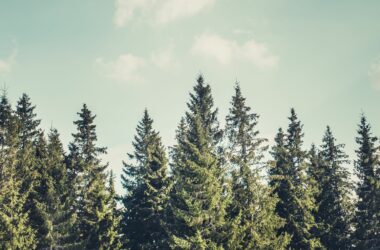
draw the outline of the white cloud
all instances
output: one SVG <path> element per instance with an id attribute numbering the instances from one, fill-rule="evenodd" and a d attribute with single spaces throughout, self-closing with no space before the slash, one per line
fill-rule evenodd
<path id="1" fill-rule="evenodd" d="M 163 3 L 157 8 L 155 16 L 157 24 L 164 24 L 174 20 L 186 17 L 189 17 L 194 15 L 206 8 L 213 6 L 216 0 L 168 0 L 164 1 L 160 1 Z"/>
<path id="2" fill-rule="evenodd" d="M 177 67 L 179 64 L 175 62 L 173 57 L 171 48 L 167 48 L 162 50 L 153 52 L 148 59 L 128 53 L 129 54 L 123 54 L 119 56 L 114 60 L 107 61 L 100 57 L 95 60 L 95 64 L 102 70 L 105 75 L 111 79 L 122 82 L 140 82 L 144 81 L 144 77 L 143 70 L 145 71 L 154 68 L 158 68 L 164 70 Z"/>
<path id="3" fill-rule="evenodd" d="M 15 63 L 17 54 L 17 50 L 15 48 L 10 55 L 6 58 L 4 59 L 0 58 L 0 73 L 7 73 L 11 71 L 12 67 Z"/>
<path id="4" fill-rule="evenodd" d="M 262 68 L 273 67 L 277 65 L 278 61 L 278 57 L 270 52 L 266 45 L 263 43 L 256 42 L 255 40 L 250 40 L 240 45 L 236 41 L 227 39 L 215 34 L 203 34 L 197 37 L 196 37 L 193 45 L 191 51 L 192 53 L 200 55 L 207 57 L 213 58 L 223 65 L 229 64 L 237 60 L 243 60 L 251 62 L 258 67 Z"/>
<path id="5" fill-rule="evenodd" d="M 114 24 L 118 27 L 122 27 L 124 26 L 130 21 L 134 18 L 137 13 L 135 12 L 145 12 L 150 9 L 152 5 L 157 1 L 155 0 L 116 0 L 115 3 L 115 9 L 116 7 L 114 18 Z"/>
<path id="6" fill-rule="evenodd" d="M 369 71 L 369 75 L 372 85 L 376 90 L 380 90 L 380 60 L 371 65 Z"/>
<path id="7" fill-rule="evenodd" d="M 115 0 L 115 9 L 114 22 L 117 27 L 122 27 L 134 19 L 140 17 L 146 19 L 154 24 L 159 25 L 165 24 L 175 20 L 192 16 L 209 7 L 213 6 L 216 0 Z"/>
<path id="8" fill-rule="evenodd" d="M 173 58 L 172 49 L 168 48 L 168 49 L 163 50 L 152 53 L 151 58 L 151 62 L 157 67 L 161 69 L 168 69 L 176 65 Z"/>
<path id="9" fill-rule="evenodd" d="M 128 82 L 132 81 L 134 82 L 138 82 L 142 80 L 142 78 L 140 75 L 140 70 L 146 66 L 146 62 L 144 58 L 138 57 L 131 54 L 122 54 L 114 61 L 105 62 L 103 58 L 97 58 L 95 62 L 99 66 L 105 71 L 107 76 L 112 79 L 119 81 Z"/>

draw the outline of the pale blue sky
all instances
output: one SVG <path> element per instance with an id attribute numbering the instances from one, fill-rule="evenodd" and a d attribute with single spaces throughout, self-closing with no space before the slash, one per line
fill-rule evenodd
<path id="1" fill-rule="evenodd" d="M 212 87 L 215 101 L 220 110 L 220 120 L 225 118 L 233 90 L 234 82 L 238 80 L 249 105 L 261 115 L 259 127 L 263 135 L 272 139 L 279 126 L 286 126 L 290 107 L 294 106 L 305 127 L 305 146 L 309 147 L 311 141 L 319 144 L 326 125 L 330 125 L 339 142 L 347 144 L 346 148 L 352 159 L 354 155 L 354 137 L 360 113 L 364 111 L 372 125 L 375 134 L 380 135 L 380 1 L 307 1 L 203 0 L 92 0 L 38 1 L 0 0 L 0 82 L 8 87 L 9 96 L 14 105 L 23 92 L 29 94 L 35 105 L 44 130 L 52 125 L 59 130 L 66 145 L 70 140 L 75 128 L 72 122 L 84 101 L 97 116 L 96 123 L 100 145 L 108 147 L 109 154 L 105 159 L 116 172 L 120 174 L 121 162 L 131 150 L 131 142 L 144 108 L 148 108 L 155 121 L 155 128 L 160 131 L 166 145 L 172 145 L 176 127 L 186 108 L 189 93 L 199 72 L 203 74 Z"/>

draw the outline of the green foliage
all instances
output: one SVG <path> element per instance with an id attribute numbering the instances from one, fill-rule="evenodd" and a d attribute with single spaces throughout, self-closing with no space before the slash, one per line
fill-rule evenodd
<path id="1" fill-rule="evenodd" d="M 316 220 L 319 224 L 320 228 L 320 236 L 322 244 L 328 249 L 348 249 L 350 246 L 349 235 L 350 237 L 350 222 L 351 218 L 350 213 L 353 209 L 350 198 L 350 190 L 352 190 L 352 186 L 349 180 L 350 178 L 349 173 L 343 164 L 348 164 L 347 155 L 343 152 L 344 144 L 336 144 L 336 140 L 333 135 L 329 126 L 328 126 L 322 141 L 321 150 L 318 159 L 313 155 L 314 163 L 310 167 L 317 167 L 317 170 L 312 170 L 314 177 L 318 182 L 319 186 L 319 192 L 316 198 L 318 209 L 316 213 Z M 314 161 L 320 161 L 316 165 Z M 313 151 L 312 154 L 317 154 Z"/>
<path id="2" fill-rule="evenodd" d="M 258 128 L 258 115 L 250 109 L 237 84 L 226 121 L 225 132 L 220 129 L 210 87 L 200 75 L 187 104 L 188 110 L 181 120 L 176 133 L 176 143 L 171 149 L 168 158 L 160 135 L 153 127 L 153 121 L 146 110 L 137 127 L 133 145 L 134 149 L 127 162 L 123 162 L 122 184 L 125 192 L 124 196 L 118 196 L 115 191 L 113 174 L 102 161 L 107 149 L 97 146 L 95 117 L 85 104 L 79 113 L 79 119 L 74 122 L 76 129 L 66 155 L 57 129 L 51 129 L 46 138 L 29 97 L 24 93 L 13 110 L 4 92 L 0 99 L 0 249 L 244 249 L 377 249 L 380 244 L 380 151 L 377 137 L 373 136 L 367 119 L 362 115 L 358 130 L 355 168 L 358 178 L 356 189 L 357 203 L 353 204 L 353 187 L 349 173 L 346 168 L 349 163 L 343 144 L 338 144 L 328 126 L 320 148 L 313 145 L 309 152 L 303 150 L 303 127 L 292 108 L 287 131 L 279 129 L 271 153 L 274 161 L 266 162 L 264 156 L 267 152 L 266 139 L 261 138 Z"/>
<path id="3" fill-rule="evenodd" d="M 277 230 L 284 224 L 282 219 L 275 212 L 277 199 L 271 196 L 271 190 L 265 185 L 264 180 L 260 175 L 263 173 L 262 168 L 263 152 L 268 148 L 262 144 L 267 140 L 258 137 L 260 131 L 256 130 L 258 115 L 251 112 L 251 108 L 246 105 L 239 86 L 235 86 L 235 94 L 232 99 L 232 106 L 227 117 L 226 133 L 228 140 L 227 158 L 232 172 L 232 192 L 231 203 L 228 210 L 229 228 L 229 239 L 226 248 L 231 249 L 285 249 L 289 240 L 287 234 L 277 235 Z"/>
<path id="4" fill-rule="evenodd" d="M 18 162 L 17 157 L 18 143 L 18 134 L 19 124 L 17 119 L 13 116 L 7 99 L 5 95 L 1 96 L 0 114 L 1 118 L 0 131 L 1 135 L 0 162 L 0 243 L 0 249 L 36 249 L 35 233 L 29 222 L 29 214 L 25 212 L 24 207 L 29 195 L 30 189 L 21 191 L 22 185 L 22 181 L 17 166 Z"/>
<path id="5" fill-rule="evenodd" d="M 134 160 L 136 164 L 130 164 L 124 163 L 122 180 L 126 193 L 122 200 L 124 205 L 123 220 L 123 233 L 128 241 L 126 245 L 131 249 L 164 249 L 168 248 L 168 237 L 164 227 L 163 219 L 168 199 L 170 184 L 167 174 L 167 166 L 168 160 L 158 132 L 153 129 L 153 121 L 150 117 L 146 109 L 143 117 L 136 128 L 137 134 L 133 143 L 134 149 L 134 153 L 129 155 L 131 161 Z"/>
<path id="6" fill-rule="evenodd" d="M 312 249 L 322 247 L 319 239 L 315 237 L 316 225 L 313 215 L 313 211 L 316 207 L 312 188 L 308 183 L 308 179 L 306 173 L 307 166 L 306 161 L 307 153 L 302 149 L 303 139 L 302 126 L 296 115 L 294 109 L 291 109 L 291 114 L 289 118 L 290 121 L 286 136 L 280 128 L 275 140 L 277 144 L 273 147 L 272 154 L 274 158 L 274 165 L 270 173 L 272 179 L 270 183 L 274 190 L 274 194 L 278 196 L 279 200 L 277 204 L 276 210 L 279 216 L 285 220 L 285 225 L 279 231 L 279 233 L 287 232 L 291 237 L 289 248 L 294 249 Z"/>
<path id="7" fill-rule="evenodd" d="M 171 248 L 190 249 L 221 249 L 225 234 L 225 215 L 226 200 L 223 194 L 224 172 L 218 152 L 217 144 L 220 140 L 222 134 L 219 128 L 217 120 L 217 110 L 213 108 L 213 101 L 210 86 L 204 83 L 203 77 L 200 76 L 194 89 L 194 93 L 190 94 L 190 101 L 188 105 L 190 111 L 186 113 L 186 122 L 182 120 L 177 136 L 177 144 L 172 152 L 173 156 L 173 161 L 172 168 L 174 181 L 169 204 L 169 212 L 172 216 L 172 222 L 170 226 L 170 233 L 172 241 Z"/>
<path id="8" fill-rule="evenodd" d="M 357 158 L 355 165 L 359 180 L 356 192 L 357 192 L 358 199 L 355 218 L 355 231 L 353 239 L 354 244 L 357 249 L 377 249 L 380 245 L 380 197 L 379 152 L 379 148 L 376 144 L 378 140 L 376 137 L 372 136 L 371 127 L 363 114 L 360 122 L 356 141 L 358 145 L 358 149 L 356 150 Z"/>
<path id="9" fill-rule="evenodd" d="M 73 181 L 77 185 L 76 212 L 78 217 L 76 227 L 79 240 L 84 248 L 89 249 L 110 249 L 114 242 L 117 241 L 117 221 L 114 215 L 113 203 L 106 186 L 107 178 L 105 171 L 107 165 L 101 164 L 100 156 L 106 152 L 106 148 L 96 147 L 97 136 L 95 131 L 96 127 L 94 123 L 95 117 L 84 103 L 82 110 L 78 114 L 80 118 L 73 123 L 77 126 L 77 133 L 73 134 L 74 140 L 69 157 L 71 162 L 76 170 L 71 172 Z"/>

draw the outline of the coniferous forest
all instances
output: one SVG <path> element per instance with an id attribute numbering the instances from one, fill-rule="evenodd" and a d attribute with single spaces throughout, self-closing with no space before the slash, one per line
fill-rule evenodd
<path id="1" fill-rule="evenodd" d="M 106 147 L 97 144 L 96 117 L 84 103 L 73 123 L 76 127 L 69 145 L 62 145 L 58 129 L 43 132 L 34 106 L 28 95 L 23 94 L 14 107 L 4 92 L 0 98 L 0 249 L 290 249 L 380 249 L 380 166 L 378 138 L 372 132 L 370 123 L 363 114 L 358 122 L 356 134 L 351 134 L 356 140 L 356 154 L 350 162 L 344 146 L 335 139 L 333 129 L 328 126 L 316 145 L 305 145 L 302 121 L 292 107 L 288 115 L 288 126 L 278 129 L 275 138 L 263 138 L 257 125 L 262 122 L 254 107 L 247 106 L 245 96 L 239 85 L 235 85 L 228 116 L 219 118 L 210 85 L 199 75 L 187 102 L 187 110 L 177 125 L 175 145 L 164 145 L 147 109 L 136 127 L 132 150 L 124 161 L 121 179 L 125 195 L 117 194 L 114 187 L 115 177 L 107 163 L 101 160 L 107 153 Z M 221 119 L 225 119 L 225 127 L 220 126 Z M 268 145 L 268 139 L 274 139 L 273 145 Z"/>

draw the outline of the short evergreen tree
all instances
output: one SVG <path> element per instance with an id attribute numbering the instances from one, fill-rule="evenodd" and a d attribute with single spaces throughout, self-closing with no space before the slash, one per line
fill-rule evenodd
<path id="1" fill-rule="evenodd" d="M 221 248 L 225 232 L 224 233 L 225 224 L 224 220 L 226 203 L 223 192 L 224 179 L 224 171 L 218 149 L 218 142 L 220 141 L 222 134 L 217 121 L 217 110 L 213 108 L 213 100 L 210 86 L 204 83 L 204 79 L 200 75 L 194 88 L 194 92 L 190 96 L 190 101 L 188 105 L 190 111 L 186 113 L 186 125 L 182 123 L 177 136 L 177 144 L 174 148 L 172 169 L 173 173 L 173 187 L 169 204 L 170 213 L 172 217 L 173 222 L 170 227 L 170 233 L 172 241 L 171 247 L 177 249 L 212 249 Z"/>
<path id="2" fill-rule="evenodd" d="M 123 232 L 127 240 L 127 246 L 131 249 L 168 249 L 168 237 L 164 226 L 163 219 L 169 195 L 170 185 L 169 179 L 167 175 L 167 166 L 168 160 L 158 132 L 153 129 L 153 121 L 150 117 L 146 109 L 143 116 L 136 129 L 137 133 L 133 144 L 134 150 L 133 154 L 129 154 L 130 160 L 134 160 L 134 164 L 123 163 L 124 165 L 122 179 L 123 186 L 127 194 L 123 198 L 123 202 L 125 210 L 123 213 Z"/>
<path id="3" fill-rule="evenodd" d="M 285 225 L 279 230 L 279 234 L 285 232 L 292 236 L 289 247 L 292 249 L 312 249 L 322 247 L 319 239 L 315 237 L 316 224 L 312 212 L 316 208 L 314 198 L 311 187 L 308 184 L 306 173 L 307 166 L 306 162 L 307 152 L 302 150 L 303 136 L 301 123 L 298 119 L 294 109 L 291 109 L 291 114 L 289 118 L 290 122 L 286 135 L 280 130 L 275 139 L 276 144 L 273 148 L 272 154 L 274 158 L 274 169 L 270 170 L 271 179 L 270 183 L 274 190 L 274 194 L 280 198 L 277 204 L 276 210 L 280 217 L 285 220 Z"/>
<path id="4" fill-rule="evenodd" d="M 242 95 L 239 85 L 235 86 L 235 94 L 232 99 L 232 106 L 226 120 L 226 133 L 228 140 L 227 158 L 232 170 L 232 196 L 231 203 L 228 210 L 228 217 L 233 226 L 229 233 L 235 233 L 229 240 L 226 248 L 231 249 L 285 249 L 288 242 L 288 235 L 283 235 L 277 236 L 277 230 L 283 225 L 283 221 L 275 212 L 277 199 L 270 195 L 270 190 L 266 185 L 262 177 L 261 178 L 263 163 L 262 164 L 263 152 L 268 148 L 262 144 L 267 140 L 259 137 L 259 132 L 257 129 L 258 115 L 251 112 L 251 108 L 245 105 L 245 99 Z"/>
<path id="5" fill-rule="evenodd" d="M 366 117 L 363 115 L 360 122 L 356 141 L 358 145 L 357 154 L 357 159 L 355 162 L 355 166 L 357 174 L 359 180 L 356 192 L 358 197 L 355 219 L 355 232 L 353 238 L 354 245 L 358 249 L 377 249 L 380 245 L 380 190 L 379 161 L 379 148 L 376 144 L 378 139 L 372 135 L 370 124 L 367 121 Z"/>

